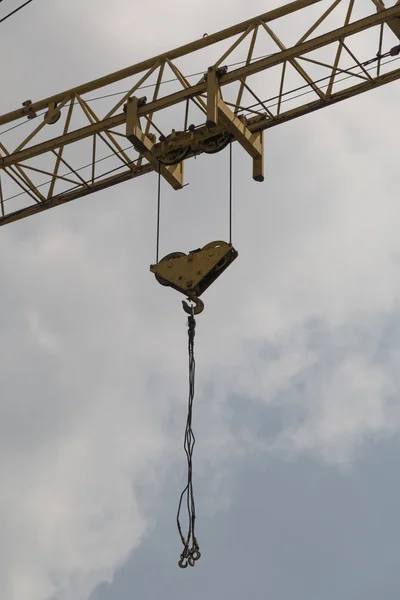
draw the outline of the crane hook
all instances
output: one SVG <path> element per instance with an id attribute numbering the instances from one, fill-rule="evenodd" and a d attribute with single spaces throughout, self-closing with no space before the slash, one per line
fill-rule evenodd
<path id="1" fill-rule="evenodd" d="M 187 544 L 185 544 L 185 546 L 181 554 L 180 559 L 178 563 L 179 567 L 183 569 L 187 568 L 188 565 L 189 549 Z"/>
<path id="2" fill-rule="evenodd" d="M 179 559 L 178 566 L 181 568 L 187 568 L 188 564 L 188 559 L 187 561 L 186 557 L 181 556 L 180 561 Z"/>
<path id="3" fill-rule="evenodd" d="M 186 301 L 182 301 L 182 305 L 185 312 L 190 315 L 197 315 L 201 313 L 204 309 L 204 304 L 201 299 L 197 298 L 199 297 L 194 296 L 193 298 L 188 298 L 188 300 L 195 304 L 191 306 Z"/>

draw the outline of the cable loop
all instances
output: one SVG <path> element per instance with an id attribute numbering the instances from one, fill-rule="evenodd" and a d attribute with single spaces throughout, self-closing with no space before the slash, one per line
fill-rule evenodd
<path id="1" fill-rule="evenodd" d="M 195 534 L 195 518 L 196 520 L 194 493 L 193 488 L 193 468 L 192 461 L 195 442 L 195 437 L 192 428 L 192 422 L 193 404 L 195 389 L 195 369 L 194 344 L 196 321 L 194 315 L 194 307 L 192 307 L 192 314 L 189 315 L 187 323 L 188 327 L 188 345 L 189 367 L 189 389 L 188 412 L 184 440 L 184 448 L 187 459 L 187 483 L 180 497 L 177 514 L 177 529 L 184 547 L 178 563 L 180 568 L 186 568 L 188 565 L 193 567 L 200 557 L 199 546 Z M 180 515 L 183 501 L 185 494 L 188 516 L 188 532 L 186 538 L 184 537 L 180 520 Z"/>

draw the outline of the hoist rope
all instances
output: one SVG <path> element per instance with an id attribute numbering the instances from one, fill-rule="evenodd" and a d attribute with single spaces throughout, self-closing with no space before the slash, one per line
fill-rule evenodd
<path id="1" fill-rule="evenodd" d="M 229 243 L 232 244 L 232 199 L 233 193 L 232 178 L 233 174 L 232 147 L 232 140 L 229 145 L 229 156 L 230 154 L 229 161 Z"/>
<path id="2" fill-rule="evenodd" d="M 177 514 L 177 525 L 179 534 L 184 547 L 178 564 L 182 568 L 186 568 L 188 565 L 195 566 L 195 562 L 200 558 L 199 546 L 195 534 L 195 505 L 193 487 L 193 478 L 192 461 L 195 438 L 192 428 L 192 416 L 195 387 L 195 371 L 194 342 L 196 321 L 193 314 L 188 317 L 188 343 L 189 365 L 189 389 L 188 412 L 184 440 L 184 448 L 187 459 L 187 483 L 180 497 Z M 186 539 L 184 536 L 180 520 L 180 515 L 185 494 L 188 514 L 188 531 Z"/>
<path id="3" fill-rule="evenodd" d="M 160 218 L 161 196 L 161 164 L 159 160 L 158 162 L 158 182 L 157 205 L 157 222 L 156 245 L 156 264 L 158 264 L 159 260 L 159 252 L 160 230 Z"/>

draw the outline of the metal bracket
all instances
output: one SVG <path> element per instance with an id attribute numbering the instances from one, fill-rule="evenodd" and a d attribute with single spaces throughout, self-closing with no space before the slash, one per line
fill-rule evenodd
<path id="1" fill-rule="evenodd" d="M 213 67 L 209 67 L 207 75 L 207 127 L 211 128 L 218 126 L 220 122 L 228 132 L 232 134 L 249 154 L 253 160 L 253 180 L 260 182 L 264 181 L 264 155 L 263 132 L 252 133 L 247 127 L 245 121 L 235 115 L 222 99 L 219 82 L 220 71 Z"/>
<path id="2" fill-rule="evenodd" d="M 386 21 L 387 26 L 389 27 L 397 38 L 400 39 L 400 18 L 398 17 L 393 18 L 393 19 Z M 377 12 L 381 12 L 385 10 L 385 4 L 381 1 L 383 0 L 373 0 L 371 1 L 375 4 L 377 11 Z M 396 6 L 400 5 L 400 0 L 397 0 L 396 4 L 394 5 Z"/>
<path id="3" fill-rule="evenodd" d="M 160 163 L 153 153 L 153 148 L 154 144 L 150 137 L 145 135 L 141 128 L 138 113 L 138 109 L 145 101 L 145 99 L 138 99 L 136 96 L 128 99 L 126 107 L 126 136 L 133 145 L 137 151 L 141 153 L 154 167 L 158 173 L 159 168 L 161 174 L 172 187 L 176 190 L 180 189 L 184 186 L 183 181 L 183 161 L 174 165 L 165 165 Z"/>
<path id="4" fill-rule="evenodd" d="M 25 114 L 29 120 L 33 119 L 37 117 L 37 113 L 33 110 L 32 106 L 32 102 L 31 100 L 27 100 L 22 103 L 23 108 L 24 106 L 23 113 L 24 114 Z"/>

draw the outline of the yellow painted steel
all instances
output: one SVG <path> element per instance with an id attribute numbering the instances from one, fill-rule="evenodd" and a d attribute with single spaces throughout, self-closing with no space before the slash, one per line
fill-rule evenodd
<path id="1" fill-rule="evenodd" d="M 393 38 L 400 38 L 400 2 L 387 8 L 381 0 L 370 0 L 368 14 L 359 20 L 354 17 L 355 0 L 297 0 L 243 22 L 117 72 L 39 101 L 25 100 L 21 108 L 0 116 L 0 127 L 13 126 L 30 121 L 30 133 L 19 135 L 18 144 L 0 136 L 0 226 L 157 170 L 175 190 L 184 186 L 184 160 L 200 154 L 217 152 L 237 140 L 253 160 L 253 179 L 263 182 L 263 135 L 269 128 L 400 79 L 400 68 L 392 68 L 383 73 L 381 56 L 393 49 L 393 56 L 399 53 L 393 46 Z M 376 72 L 370 72 L 349 48 L 349 39 L 375 27 L 380 40 L 378 48 L 371 48 L 371 57 L 376 56 Z M 216 54 L 212 63 L 204 66 L 203 77 L 191 84 L 176 64 L 177 59 L 193 55 L 206 48 L 215 49 Z M 314 15 L 304 21 L 296 44 L 287 48 L 274 30 L 278 21 L 299 11 L 305 16 Z M 272 106 L 266 105 L 255 91 L 253 82 L 258 75 L 277 68 L 282 71 Z M 293 107 L 284 109 L 287 74 L 289 67 L 296 72 L 313 98 L 305 103 L 300 94 Z M 125 82 L 126 90 L 101 114 L 93 108 L 91 92 L 104 93 L 116 82 Z M 340 5 L 347 7 L 342 27 L 313 36 L 330 14 Z M 277 51 L 265 57 L 254 58 L 255 45 L 262 35 L 274 43 Z M 107 149 L 120 167 L 100 172 L 100 146 Z M 72 149 L 84 147 L 87 153 L 86 172 L 70 158 Z M 308 72 L 312 65 L 324 66 L 328 82 L 326 89 Z M 227 68 L 230 55 L 242 47 L 246 51 L 244 63 Z M 169 131 L 163 133 L 167 113 L 174 106 L 180 113 L 180 125 L 173 116 Z M 173 73 L 179 89 L 166 92 L 167 69 Z M 6 192 L 8 182 L 24 196 L 24 207 L 14 205 L 14 196 L 20 203 L 20 196 Z M 327 48 L 334 48 L 335 59 L 328 64 L 321 53 Z M 359 71 L 351 71 L 343 64 L 343 56 L 350 56 Z M 139 95 L 143 86 L 150 86 L 154 90 L 149 100 Z M 189 123 L 189 106 L 198 109 L 197 122 Z M 220 54 L 218 43 L 231 39 L 231 45 Z M 242 106 L 244 93 L 254 100 L 253 106 Z M 339 75 L 351 74 L 343 85 L 337 86 Z M 236 84 L 236 96 L 228 96 Z M 383 35 L 387 30 L 392 38 Z M 315 15 L 320 6 L 321 14 Z"/>
<path id="2" fill-rule="evenodd" d="M 195 314 L 201 312 L 204 306 L 202 302 L 199 302 L 199 298 L 204 292 L 226 269 L 237 257 L 238 253 L 231 244 L 223 241 L 214 241 L 203 247 L 185 254 L 180 252 L 175 252 L 166 256 L 156 264 L 150 266 L 150 270 L 154 273 L 157 280 L 161 285 L 168 286 L 185 295 L 190 300 L 196 304 Z"/>

